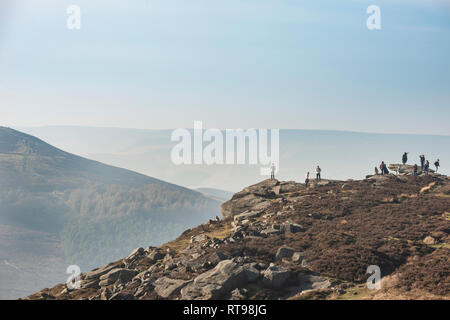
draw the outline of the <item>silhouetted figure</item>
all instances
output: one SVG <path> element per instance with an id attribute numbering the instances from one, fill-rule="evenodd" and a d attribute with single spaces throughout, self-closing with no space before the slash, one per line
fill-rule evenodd
<path id="1" fill-rule="evenodd" d="M 417 176 L 418 168 L 417 164 L 414 164 L 413 169 L 413 176 Z"/>
<path id="2" fill-rule="evenodd" d="M 420 155 L 420 160 L 421 170 L 424 170 L 425 162 L 425 157 L 424 155 Z"/>
<path id="3" fill-rule="evenodd" d="M 375 167 L 374 170 L 374 175 L 378 175 L 379 173 L 379 171 L 377 167 Z"/>
<path id="4" fill-rule="evenodd" d="M 316 172 L 316 181 L 319 182 L 321 181 L 321 168 L 318 166 L 317 165 Z"/>
<path id="5" fill-rule="evenodd" d="M 402 162 L 404 166 L 407 162 L 408 158 L 407 156 L 408 152 L 404 152 L 403 156 L 402 157 Z"/>
<path id="6" fill-rule="evenodd" d="M 424 170 L 426 175 L 430 174 L 429 173 L 429 168 L 430 164 L 428 160 L 427 159 L 424 165 Z"/>
<path id="7" fill-rule="evenodd" d="M 310 172 L 307 172 L 305 176 L 305 186 L 308 187 L 309 182 Z"/>
<path id="8" fill-rule="evenodd" d="M 276 164 L 272 163 L 270 168 L 271 172 L 271 179 L 275 179 L 275 171 L 276 167 L 275 169 L 275 165 Z"/>
<path id="9" fill-rule="evenodd" d="M 383 160 L 382 163 L 380 165 L 380 170 L 382 175 L 386 174 L 390 173 L 389 172 Z"/>
<path id="10" fill-rule="evenodd" d="M 434 165 L 436 169 L 436 173 L 437 173 L 440 166 L 440 162 L 438 161 L 440 161 L 438 158 L 437 160 L 434 164 Z"/>

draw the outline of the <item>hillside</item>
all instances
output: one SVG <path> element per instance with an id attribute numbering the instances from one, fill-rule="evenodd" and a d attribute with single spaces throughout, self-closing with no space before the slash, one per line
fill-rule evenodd
<path id="1" fill-rule="evenodd" d="M 331 181 L 313 182 L 307 187 L 302 183 L 267 180 L 243 189 L 222 205 L 222 220 L 208 222 L 195 228 L 187 230 L 175 240 L 158 247 L 138 248 L 126 257 L 82 275 L 81 289 L 68 291 L 63 284 L 33 294 L 26 299 L 336 299 L 450 299 L 450 178 L 436 174 L 414 177 L 409 174 L 398 175 L 370 176 L 363 180 Z M 370 264 L 380 267 L 382 279 L 380 290 L 369 291 L 364 285 L 369 275 L 365 272 Z"/>
<path id="2" fill-rule="evenodd" d="M 71 154 L 56 148 L 34 137 L 9 128 L 0 127 L 0 225 L 2 225 L 0 237 L 7 237 L 11 243 L 8 247 L 2 244 L 0 254 L 1 261 L 0 268 L 0 298 L 17 298 L 12 289 L 20 288 L 27 294 L 40 288 L 29 282 L 31 287 L 24 286 L 21 277 L 24 273 L 18 270 L 34 270 L 33 261 L 22 256 L 21 250 L 11 250 L 23 246 L 23 241 L 17 238 L 19 234 L 25 239 L 32 238 L 38 248 L 42 243 L 43 255 L 40 250 L 34 251 L 34 260 L 45 266 L 49 258 L 58 261 L 58 266 L 40 268 L 40 274 L 52 283 L 67 278 L 66 269 L 69 264 L 79 265 L 81 269 L 87 271 L 98 265 L 120 257 L 139 245 L 148 244 L 158 245 L 176 237 L 184 230 L 220 213 L 219 202 L 204 196 L 198 192 L 127 170 L 107 165 Z M 48 239 L 54 240 L 54 245 L 48 247 Z M 16 278 L 8 275 L 17 271 Z"/>

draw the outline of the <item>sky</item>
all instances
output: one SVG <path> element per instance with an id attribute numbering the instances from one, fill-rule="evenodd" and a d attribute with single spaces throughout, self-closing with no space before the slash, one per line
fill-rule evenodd
<path id="1" fill-rule="evenodd" d="M 45 0 L 1 0 L 0 5 L 0 126 L 72 125 L 152 129 L 168 129 L 192 127 L 195 120 L 201 120 L 206 128 L 250 128 L 319 129 L 387 133 L 408 133 L 450 135 L 450 0 L 321 0 L 309 1 L 287 0 Z M 69 30 L 66 26 L 68 5 L 78 5 L 81 10 L 81 30 Z M 367 30 L 368 5 L 378 5 L 381 11 L 381 30 Z"/>

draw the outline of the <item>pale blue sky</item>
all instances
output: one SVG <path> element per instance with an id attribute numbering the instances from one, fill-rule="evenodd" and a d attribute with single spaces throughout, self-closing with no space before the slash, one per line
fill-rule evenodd
<path id="1" fill-rule="evenodd" d="M 450 0 L 387 0 L 359 1 L 320 0 L 310 1 L 288 0 L 133 0 L 129 1 L 83 0 L 1 0 L 0 11 L 0 126 L 77 125 L 158 129 L 192 127 L 194 120 L 202 120 L 205 127 L 231 128 L 242 127 L 314 129 L 328 129 L 391 133 L 421 133 L 450 135 Z M 71 4 L 80 5 L 82 12 L 82 30 L 72 32 L 66 28 L 66 7 Z M 369 31 L 366 27 L 366 9 L 371 3 L 381 7 L 382 31 Z"/>

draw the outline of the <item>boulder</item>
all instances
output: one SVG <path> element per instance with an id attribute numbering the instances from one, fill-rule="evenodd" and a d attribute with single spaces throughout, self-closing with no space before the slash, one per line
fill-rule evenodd
<path id="1" fill-rule="evenodd" d="M 215 266 L 222 261 L 228 258 L 227 257 L 227 256 L 220 252 L 220 251 L 216 251 L 208 257 L 208 261 L 211 265 Z"/>
<path id="2" fill-rule="evenodd" d="M 92 288 L 97 289 L 99 288 L 99 280 L 97 279 L 92 279 L 88 280 L 82 280 L 81 283 L 81 288 L 86 289 Z"/>
<path id="3" fill-rule="evenodd" d="M 196 277 L 194 281 L 181 290 L 182 299 L 186 300 L 195 299 L 218 299 L 223 298 L 226 293 L 236 288 L 241 287 L 248 282 L 247 275 L 245 268 L 232 260 L 223 260 L 213 269 L 203 273 Z"/>
<path id="4" fill-rule="evenodd" d="M 288 270 L 284 268 L 271 264 L 263 273 L 263 285 L 268 288 L 275 289 L 280 289 L 287 281 L 290 277 L 292 273 Z"/>
<path id="5" fill-rule="evenodd" d="M 128 266 L 134 263 L 145 255 L 146 251 L 141 247 L 139 247 L 132 251 L 124 260 L 125 264 Z"/>
<path id="6" fill-rule="evenodd" d="M 264 236 L 278 235 L 283 233 L 283 231 L 278 229 L 270 228 L 266 229 L 265 229 L 261 231 L 261 235 Z"/>
<path id="7" fill-rule="evenodd" d="M 229 218 L 247 211 L 251 209 L 264 208 L 271 204 L 263 197 L 252 194 L 248 194 L 244 196 L 236 199 L 234 197 L 230 200 L 226 202 L 221 205 L 221 209 L 223 218 Z"/>
<path id="8" fill-rule="evenodd" d="M 256 281 L 260 278 L 261 274 L 259 269 L 258 268 L 258 264 L 256 263 L 249 263 L 243 265 L 246 274 L 247 280 L 250 283 L 252 283 Z"/>
<path id="9" fill-rule="evenodd" d="M 423 241 L 424 243 L 428 245 L 432 245 L 436 244 L 436 240 L 432 237 L 431 236 L 427 236 Z"/>
<path id="10" fill-rule="evenodd" d="M 153 285 L 154 285 L 154 289 L 158 295 L 164 298 L 166 298 L 172 295 L 180 293 L 181 289 L 191 282 L 191 281 L 180 280 L 176 279 L 171 279 L 166 277 L 162 277 L 155 281 Z"/>
<path id="11" fill-rule="evenodd" d="M 275 258 L 276 261 L 280 261 L 285 258 L 291 258 L 295 251 L 295 250 L 287 246 L 281 246 L 277 251 Z"/>
<path id="12" fill-rule="evenodd" d="M 270 205 L 270 201 L 266 198 L 272 198 L 277 195 L 274 191 L 274 187 L 279 186 L 279 181 L 272 179 L 268 179 L 259 183 L 245 188 L 241 191 L 237 193 L 228 201 L 222 204 L 221 209 L 223 218 L 228 218 L 242 213 L 249 210 L 257 211 L 261 211 L 265 209 Z M 276 188 L 275 190 L 279 193 L 280 189 Z"/>
<path id="13" fill-rule="evenodd" d="M 243 213 L 238 215 L 234 216 L 234 221 L 237 222 L 246 220 L 258 217 L 260 213 L 259 212 L 251 211 L 247 211 Z"/>
<path id="14" fill-rule="evenodd" d="M 296 263 L 302 263 L 304 259 L 304 257 L 303 253 L 299 252 L 295 252 L 292 256 L 292 261 Z"/>
<path id="15" fill-rule="evenodd" d="M 127 282 L 132 280 L 134 276 L 138 274 L 138 272 L 134 270 L 122 268 L 116 268 L 105 274 L 100 277 L 100 281 L 99 284 L 101 287 L 110 285 L 114 283 L 119 279 L 124 282 Z"/>
<path id="16" fill-rule="evenodd" d="M 281 225 L 281 230 L 285 232 L 286 233 L 291 233 L 304 232 L 305 230 L 305 228 L 301 225 L 293 223 L 287 222 L 285 222 L 285 223 Z"/>
<path id="17" fill-rule="evenodd" d="M 90 272 L 85 274 L 85 280 L 89 280 L 96 279 L 100 278 L 101 276 L 109 272 L 114 269 L 119 268 L 121 268 L 125 265 L 122 263 L 112 263 L 94 270 Z"/>
<path id="18" fill-rule="evenodd" d="M 158 260 L 163 259 L 165 256 L 165 254 L 159 250 L 158 249 L 154 249 L 148 256 L 148 258 L 154 262 Z"/>

